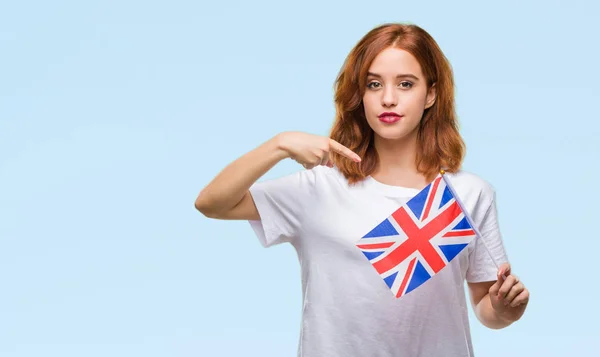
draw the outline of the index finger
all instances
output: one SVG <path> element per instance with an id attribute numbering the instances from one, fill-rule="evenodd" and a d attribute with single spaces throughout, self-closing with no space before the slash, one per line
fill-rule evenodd
<path id="1" fill-rule="evenodd" d="M 330 139 L 330 148 L 336 152 L 353 160 L 357 162 L 361 162 L 361 158 L 358 155 L 348 148 L 344 146 L 338 142 L 332 139 Z"/>

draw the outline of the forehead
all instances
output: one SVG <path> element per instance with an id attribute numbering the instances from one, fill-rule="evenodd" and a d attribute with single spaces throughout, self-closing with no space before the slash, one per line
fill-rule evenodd
<path id="1" fill-rule="evenodd" d="M 369 72 L 379 74 L 385 77 L 390 77 L 395 76 L 398 74 L 412 74 L 422 78 L 421 68 L 416 58 L 410 52 L 397 48 L 386 48 L 376 56 L 369 68 Z"/>

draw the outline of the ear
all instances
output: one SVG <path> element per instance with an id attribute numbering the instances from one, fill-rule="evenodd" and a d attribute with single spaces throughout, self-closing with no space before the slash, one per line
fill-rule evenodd
<path id="1" fill-rule="evenodd" d="M 426 99 L 426 104 L 424 109 L 428 109 L 429 108 L 435 103 L 436 97 L 436 83 L 432 83 L 434 84 L 429 88 Z"/>

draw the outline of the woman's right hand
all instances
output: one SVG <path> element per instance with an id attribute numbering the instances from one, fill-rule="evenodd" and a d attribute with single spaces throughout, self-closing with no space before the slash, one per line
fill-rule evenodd
<path id="1" fill-rule="evenodd" d="M 336 141 L 328 137 L 310 134 L 302 132 L 284 132 L 279 134 L 280 146 L 286 151 L 287 155 L 307 169 L 311 169 L 319 165 L 324 165 L 332 168 L 333 163 L 330 159 L 330 152 L 334 151 L 356 162 L 360 162 L 361 158 L 355 153 L 348 148 L 342 145 Z"/>

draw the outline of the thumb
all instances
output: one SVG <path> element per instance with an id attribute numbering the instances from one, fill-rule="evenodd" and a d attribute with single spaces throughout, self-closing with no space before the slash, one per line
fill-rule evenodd
<path id="1" fill-rule="evenodd" d="M 497 295 L 504 281 L 509 274 L 510 276 L 510 264 L 508 263 L 504 263 L 498 268 L 497 277 L 497 281 L 490 287 L 489 291 L 490 295 Z"/>
<path id="2" fill-rule="evenodd" d="M 498 270 L 498 277 L 504 281 L 511 273 L 511 267 L 509 263 L 508 262 L 504 262 L 506 263 L 501 264 Z"/>

